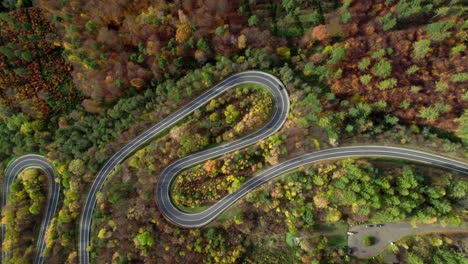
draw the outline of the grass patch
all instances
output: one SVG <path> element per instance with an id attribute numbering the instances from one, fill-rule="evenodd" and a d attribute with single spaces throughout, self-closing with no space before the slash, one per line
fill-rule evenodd
<path id="1" fill-rule="evenodd" d="M 368 235 L 363 238 L 363 245 L 365 246 L 369 246 L 367 247 L 375 245 L 377 241 L 376 238 L 376 237 Z"/>
<path id="2" fill-rule="evenodd" d="M 193 208 L 189 207 L 187 207 L 180 205 L 175 206 L 182 211 L 186 213 L 190 213 L 194 214 L 195 213 L 199 213 L 204 211 L 210 207 L 212 206 L 210 205 L 197 206 Z"/>
<path id="3" fill-rule="evenodd" d="M 248 88 L 259 90 L 262 92 L 266 93 L 271 95 L 271 93 L 267 88 L 262 85 L 254 83 L 245 83 L 247 84 L 242 84 L 234 87 L 234 89 L 246 89 L 244 88 L 250 89 Z"/>
<path id="4" fill-rule="evenodd" d="M 313 229 L 320 230 L 321 235 L 322 235 L 326 236 L 328 240 L 327 245 L 327 246 L 332 247 L 343 247 L 347 245 L 347 234 L 348 226 L 346 223 L 342 222 L 336 222 L 338 223 L 330 224 L 321 224 L 317 226 Z"/>

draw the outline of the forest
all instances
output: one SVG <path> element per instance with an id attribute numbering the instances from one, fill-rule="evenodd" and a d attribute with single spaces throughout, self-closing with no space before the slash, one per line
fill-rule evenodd
<path id="1" fill-rule="evenodd" d="M 282 81 L 290 97 L 291 109 L 285 124 L 276 134 L 249 147 L 197 165 L 181 173 L 172 185 L 172 201 L 186 212 L 199 212 L 235 190 L 256 173 L 301 154 L 333 147 L 363 144 L 398 146 L 434 153 L 467 162 L 468 156 L 468 66 L 466 58 L 467 26 L 466 5 L 460 0 L 347 0 L 304 1 L 296 0 L 268 1 L 258 0 L 110 1 L 53 0 L 21 1 L 2 0 L 0 6 L 0 169 L 4 171 L 12 159 L 28 153 L 43 154 L 55 165 L 62 189 L 58 211 L 46 236 L 47 263 L 78 263 L 78 231 L 80 214 L 89 188 L 98 170 L 120 148 L 147 128 L 157 123 L 211 87 L 234 73 L 254 69 L 272 73 Z M 200 229 L 182 229 L 165 220 L 154 201 L 154 191 L 160 172 L 169 164 L 184 156 L 243 137 L 259 129 L 269 120 L 274 103 L 271 97 L 258 85 L 242 85 L 217 97 L 128 157 L 114 172 L 98 195 L 93 217 L 91 252 L 92 263 L 145 263 L 178 262 L 201 263 L 384 263 L 384 255 L 391 252 L 400 263 L 465 263 L 468 250 L 466 237 L 458 235 L 426 235 L 405 238 L 374 259 L 360 260 L 347 253 L 341 227 L 360 224 L 405 221 L 462 224 L 466 219 L 466 176 L 452 171 L 394 159 L 347 159 L 312 164 L 283 176 L 248 195 L 207 227 Z M 11 252 L 9 263 L 30 263 L 34 257 L 37 230 L 40 225 L 47 195 L 47 181 L 39 170 L 26 170 L 13 183 L 6 208 L 2 208 L 2 222 L 9 228 L 2 248 Z"/>

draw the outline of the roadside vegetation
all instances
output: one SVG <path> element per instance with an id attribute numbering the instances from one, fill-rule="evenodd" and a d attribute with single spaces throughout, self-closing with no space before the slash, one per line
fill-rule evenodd
<path id="1" fill-rule="evenodd" d="M 40 171 L 36 169 L 27 169 L 18 175 L 11 185 L 6 207 L 2 209 L 2 224 L 5 224 L 7 229 L 3 243 L 3 250 L 10 253 L 10 257 L 6 259 L 7 263 L 29 263 L 33 262 L 36 250 L 37 241 L 36 237 L 39 232 L 46 204 L 47 182 L 46 176 Z"/>
<path id="2" fill-rule="evenodd" d="M 396 255 L 398 259 L 405 260 L 410 264 L 432 263 L 436 264 L 455 263 L 465 263 L 467 260 L 466 254 L 467 250 L 467 239 L 465 235 L 439 235 L 433 234 L 431 235 L 424 235 L 405 238 L 394 245 L 391 249 Z"/>

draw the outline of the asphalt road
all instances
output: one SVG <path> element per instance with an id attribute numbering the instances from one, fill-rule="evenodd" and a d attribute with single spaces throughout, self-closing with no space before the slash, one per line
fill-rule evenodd
<path id="1" fill-rule="evenodd" d="M 43 255 L 45 247 L 45 233 L 49 225 L 52 218 L 55 214 L 60 194 L 60 184 L 55 179 L 55 170 L 48 160 L 41 156 L 32 154 L 28 154 L 20 157 L 14 160 L 8 167 L 5 172 L 2 188 L 2 208 L 4 208 L 6 204 L 9 191 L 10 191 L 10 187 L 17 175 L 26 169 L 31 168 L 36 168 L 42 170 L 46 175 L 48 179 L 48 185 L 47 206 L 45 212 L 44 218 L 41 225 L 36 248 L 36 253 L 34 263 L 43 263 L 44 261 Z M 1 236 L 2 245 L 6 232 L 6 225 L 2 225 L 2 238 Z M 2 262 L 5 263 L 5 258 L 10 255 L 2 250 Z"/>
<path id="2" fill-rule="evenodd" d="M 241 139 L 205 151 L 199 152 L 196 155 L 200 161 L 204 160 L 204 157 L 211 158 L 215 152 L 215 156 L 220 156 L 231 151 L 248 146 L 275 133 L 282 126 L 286 119 L 289 112 L 289 98 L 286 90 L 280 80 L 270 74 L 259 71 L 246 71 L 228 77 L 186 105 L 157 124 L 142 133 L 123 147 L 108 160 L 98 173 L 89 191 L 80 221 L 79 251 L 80 263 L 89 263 L 89 254 L 87 250 L 90 244 L 90 237 L 92 214 L 96 201 L 96 194 L 102 187 L 107 177 L 117 165 L 125 159 L 132 153 L 160 133 L 174 125 L 179 121 L 224 92 L 236 86 L 247 83 L 260 84 L 269 90 L 275 102 L 273 114 L 271 120 L 260 130 Z M 186 159 L 182 159 L 175 162 L 175 164 L 185 163 Z"/>
<path id="3" fill-rule="evenodd" d="M 460 233 L 468 233 L 468 230 L 465 223 L 461 226 L 443 226 L 439 224 L 417 224 L 416 226 L 412 226 L 409 222 L 396 222 L 394 223 L 386 223 L 381 227 L 374 226 L 372 227 L 367 227 L 367 225 L 361 225 L 350 227 L 348 230 L 355 233 L 352 235 L 348 235 L 348 247 L 353 249 L 353 255 L 359 258 L 370 258 L 375 256 L 382 252 L 386 247 L 406 236 L 411 235 L 417 235 L 433 233 L 455 234 Z M 376 238 L 376 243 L 371 246 L 364 246 L 363 241 L 366 236 L 372 236 Z"/>
<path id="4" fill-rule="evenodd" d="M 171 200 L 170 195 L 170 185 L 179 172 L 203 161 L 219 156 L 218 152 L 212 151 L 207 151 L 199 152 L 176 161 L 167 167 L 165 169 L 160 176 L 156 190 L 156 198 L 159 209 L 164 216 L 173 223 L 182 227 L 191 228 L 201 227 L 209 223 L 213 220 L 237 201 L 261 185 L 273 179 L 297 168 L 308 164 L 320 161 L 352 157 L 382 157 L 395 158 L 415 161 L 445 168 L 468 174 L 468 164 L 466 163 L 427 153 L 409 149 L 381 146 L 355 146 L 351 147 L 341 147 L 328 149 L 307 154 L 288 160 L 270 168 L 249 179 L 236 191 L 227 195 L 209 208 L 199 213 L 186 213 L 178 209 Z"/>
<path id="5" fill-rule="evenodd" d="M 114 169 L 120 163 L 136 150 L 160 133 L 174 125 L 179 121 L 224 92 L 240 84 L 251 83 L 259 84 L 268 89 L 275 101 L 273 114 L 269 122 L 256 132 L 240 139 L 179 159 L 164 169 L 160 176 L 156 190 L 156 201 L 161 212 L 168 220 L 179 226 L 190 228 L 201 227 L 209 223 L 238 200 L 256 188 L 274 178 L 304 165 L 319 161 L 349 157 L 386 157 L 406 159 L 451 169 L 464 173 L 468 173 L 468 164 L 458 161 L 427 153 L 408 149 L 380 146 L 362 146 L 335 148 L 315 152 L 291 159 L 275 166 L 269 168 L 244 183 L 239 190 L 228 195 L 203 212 L 191 214 L 183 212 L 175 207 L 170 198 L 170 187 L 171 183 L 180 171 L 202 162 L 251 145 L 273 134 L 281 128 L 285 121 L 289 112 L 289 98 L 286 90 L 280 80 L 270 74 L 258 71 L 247 71 L 230 76 L 186 105 L 157 124 L 142 133 L 123 147 L 110 158 L 99 171 L 89 191 L 80 220 L 79 249 L 80 263 L 85 264 L 89 263 L 89 253 L 87 249 L 90 244 L 90 236 L 92 215 L 96 202 L 96 195 L 101 189 L 107 177 Z M 48 191 L 55 200 L 54 212 L 59 194 L 57 190 Z M 24 162 L 24 168 L 35 166 L 34 160 Z M 53 169 L 49 166 L 49 177 L 53 179 Z M 11 172 L 6 173 L 15 176 L 20 172 L 16 170 Z M 46 226 L 50 223 L 50 217 L 42 223 Z M 43 242 L 43 232 L 39 239 Z M 48 211 L 53 203 L 49 202 Z"/>

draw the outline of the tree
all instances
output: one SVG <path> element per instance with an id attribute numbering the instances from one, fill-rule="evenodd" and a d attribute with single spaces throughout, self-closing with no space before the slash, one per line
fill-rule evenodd
<path id="1" fill-rule="evenodd" d="M 238 47 L 239 49 L 243 49 L 246 48 L 247 43 L 247 39 L 245 35 L 243 34 L 241 34 L 238 38 Z"/>
<path id="2" fill-rule="evenodd" d="M 459 264 L 466 263 L 466 258 L 461 254 L 452 250 L 453 249 L 448 249 L 442 248 L 444 249 L 437 249 L 436 253 L 433 257 L 433 263 L 436 264 Z"/>
<path id="3" fill-rule="evenodd" d="M 328 33 L 326 25 L 319 25 L 315 27 L 314 27 L 312 31 L 312 38 L 316 39 L 316 40 L 325 42 L 326 43 L 330 39 L 330 35 Z"/>
<path id="4" fill-rule="evenodd" d="M 468 188 L 468 182 L 466 181 L 456 181 L 450 185 L 449 193 L 450 197 L 457 199 L 459 199 L 463 198 L 467 194 Z"/>
<path id="5" fill-rule="evenodd" d="M 451 35 L 451 33 L 447 31 L 449 30 L 455 25 L 455 21 L 442 21 L 433 23 L 427 25 L 427 32 L 432 41 L 440 42 L 442 41 Z"/>
<path id="6" fill-rule="evenodd" d="M 186 42 L 192 35 L 192 28 L 190 24 L 188 23 L 182 23 L 177 26 L 176 34 L 175 38 L 177 42 L 182 43 Z"/>
<path id="7" fill-rule="evenodd" d="M 386 59 L 383 59 L 373 66 L 371 70 L 374 75 L 382 78 L 386 78 L 391 75 L 392 69 L 392 65 L 390 61 Z"/>
<path id="8" fill-rule="evenodd" d="M 468 81 L 468 73 L 459 73 L 452 75 L 450 79 L 450 81 L 455 82 L 464 82 Z"/>
<path id="9" fill-rule="evenodd" d="M 425 57 L 427 53 L 431 51 L 430 44 L 431 44 L 430 40 L 426 39 L 423 39 L 413 43 L 413 47 L 414 51 L 413 56 L 414 59 L 420 59 Z"/>
<path id="10" fill-rule="evenodd" d="M 215 34 L 219 36 L 223 35 L 227 32 L 224 26 L 220 26 L 215 29 Z"/>
<path id="11" fill-rule="evenodd" d="M 249 17 L 248 21 L 248 25 L 251 27 L 256 26 L 258 22 L 258 19 L 256 15 L 253 15 Z"/>
<path id="12" fill-rule="evenodd" d="M 457 134 L 462 140 L 466 144 L 468 144 L 468 110 L 465 110 L 463 114 L 457 119 L 456 120 L 460 125 L 457 131 L 456 132 Z"/>
<path id="13" fill-rule="evenodd" d="M 420 110 L 420 117 L 421 117 L 428 120 L 428 121 L 432 121 L 436 120 L 439 116 L 440 112 L 437 108 L 433 107 L 426 107 Z"/>
<path id="14" fill-rule="evenodd" d="M 74 159 L 76 160 L 73 160 L 69 163 L 68 170 L 72 173 L 77 176 L 81 176 L 85 173 L 86 169 L 86 165 L 83 160 L 79 159 Z"/>
<path id="15" fill-rule="evenodd" d="M 408 264 L 424 264 L 424 262 L 422 258 L 418 255 L 412 252 L 409 252 L 407 256 L 407 260 Z"/>
<path id="16" fill-rule="evenodd" d="M 362 71 L 363 71 L 367 70 L 371 63 L 370 59 L 367 57 L 366 57 L 362 59 L 358 62 L 358 68 Z"/>
<path id="17" fill-rule="evenodd" d="M 397 80 L 395 78 L 391 78 L 382 81 L 377 84 L 379 85 L 377 85 L 380 90 L 385 90 L 394 88 L 397 84 Z"/>
<path id="18" fill-rule="evenodd" d="M 346 50 L 344 46 L 342 45 L 340 45 L 332 49 L 332 53 L 330 58 L 329 61 L 330 64 L 336 64 L 340 61 L 344 59 L 346 55 Z"/>
<path id="19" fill-rule="evenodd" d="M 156 244 L 155 243 L 154 239 L 150 233 L 142 228 L 140 228 L 138 234 L 134 236 L 133 241 L 136 248 L 141 249 L 145 249 L 151 247 L 152 247 Z"/>
<path id="20" fill-rule="evenodd" d="M 225 111 L 224 112 L 226 118 L 226 122 L 227 124 L 231 124 L 234 123 L 239 116 L 240 114 L 239 112 L 234 105 L 231 104 L 227 106 Z"/>
<path id="21" fill-rule="evenodd" d="M 388 31 L 394 27 L 397 23 L 397 19 L 392 16 L 393 15 L 391 12 L 389 14 L 388 12 L 385 16 L 381 17 L 378 18 L 378 22 L 379 22 L 383 25 L 383 29 L 384 31 Z"/>
<path id="22" fill-rule="evenodd" d="M 346 11 L 342 14 L 341 21 L 343 24 L 347 24 L 351 19 L 352 18 L 352 14 L 348 11 Z"/>
<path id="23" fill-rule="evenodd" d="M 410 75 L 415 73 L 420 69 L 417 65 L 413 65 L 407 69 L 406 72 L 406 73 Z"/>

